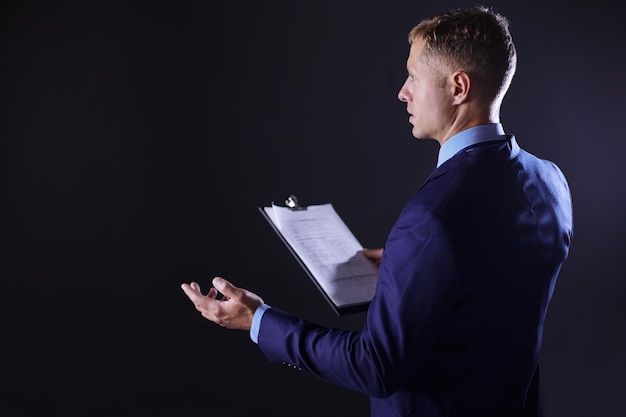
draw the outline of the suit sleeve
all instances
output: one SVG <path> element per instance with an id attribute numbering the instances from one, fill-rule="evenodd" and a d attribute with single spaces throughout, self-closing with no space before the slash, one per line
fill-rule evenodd
<path id="1" fill-rule="evenodd" d="M 333 329 L 315 324 L 273 308 L 266 312 L 260 325 L 259 346 L 270 361 L 285 364 L 297 369 L 306 371 L 330 383 L 369 395 L 380 397 L 388 396 L 404 385 L 419 370 L 420 364 L 429 350 L 453 303 L 455 292 L 456 261 L 449 234 L 437 213 L 429 209 L 409 206 L 404 211 L 389 235 L 381 263 L 376 293 L 370 305 L 365 326 L 359 332 Z"/>

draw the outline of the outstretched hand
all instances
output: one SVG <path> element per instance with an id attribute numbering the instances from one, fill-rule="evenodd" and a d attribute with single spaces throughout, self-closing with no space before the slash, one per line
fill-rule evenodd
<path id="1" fill-rule="evenodd" d="M 188 284 L 185 283 L 180 286 L 188 297 L 194 304 L 197 310 L 207 319 L 225 328 L 247 330 L 251 328 L 252 319 L 255 311 L 264 301 L 259 296 L 242 288 L 238 288 L 224 278 L 219 277 L 215 277 L 212 282 L 213 286 L 206 295 L 202 294 L 199 284 L 195 282 Z M 220 292 L 224 296 L 220 299 L 216 298 Z"/>

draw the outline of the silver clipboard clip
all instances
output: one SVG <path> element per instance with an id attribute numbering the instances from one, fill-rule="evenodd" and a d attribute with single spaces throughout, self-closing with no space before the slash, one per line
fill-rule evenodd
<path id="1" fill-rule="evenodd" d="M 298 199 L 295 195 L 291 194 L 285 201 L 286 206 L 292 210 L 306 210 L 306 206 L 301 206 Z"/>

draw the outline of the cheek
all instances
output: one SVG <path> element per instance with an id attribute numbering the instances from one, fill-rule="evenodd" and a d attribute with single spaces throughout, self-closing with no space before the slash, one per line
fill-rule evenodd
<path id="1" fill-rule="evenodd" d="M 414 102 L 415 106 L 423 110 L 427 110 L 429 106 L 433 103 L 433 97 L 431 93 L 427 90 L 421 89 L 415 89 L 412 91 L 412 95 Z"/>
<path id="2" fill-rule="evenodd" d="M 419 106 L 422 111 L 431 115 L 435 115 L 440 113 L 442 108 L 445 107 L 445 102 L 444 98 L 439 90 L 431 91 L 433 90 L 428 90 L 422 92 L 416 100 Z"/>

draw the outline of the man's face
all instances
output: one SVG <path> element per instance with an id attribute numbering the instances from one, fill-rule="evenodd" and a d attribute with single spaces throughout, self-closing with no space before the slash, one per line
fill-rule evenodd
<path id="1" fill-rule="evenodd" d="M 448 130 L 453 119 L 453 107 L 448 80 L 444 79 L 425 63 L 422 57 L 425 43 L 420 38 L 412 42 L 407 63 L 408 76 L 397 97 L 406 104 L 409 115 L 409 122 L 413 125 L 412 132 L 413 136 L 419 139 L 434 139 L 442 143 L 447 138 Z"/>

